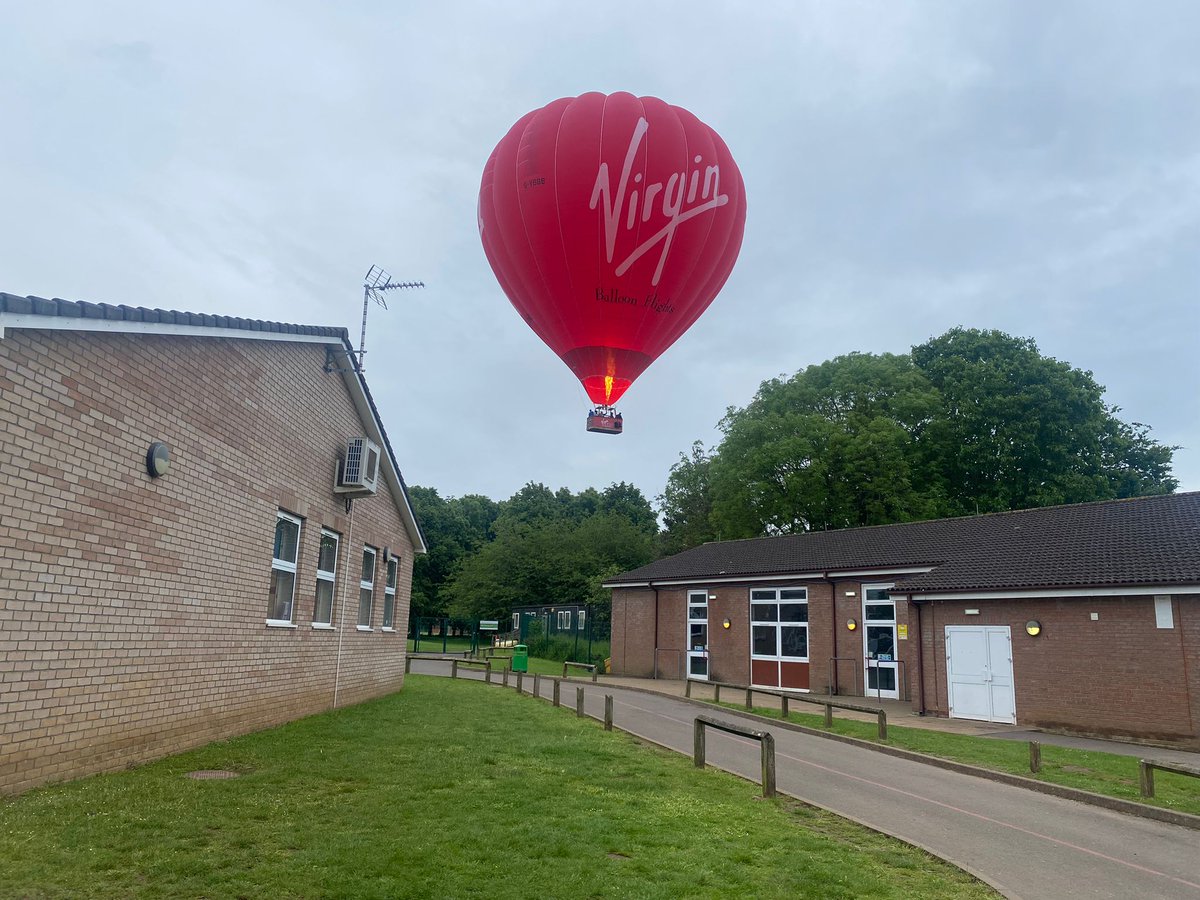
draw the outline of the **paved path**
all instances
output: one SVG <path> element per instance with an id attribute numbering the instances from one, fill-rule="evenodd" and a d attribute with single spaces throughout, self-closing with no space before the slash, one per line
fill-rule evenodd
<path id="1" fill-rule="evenodd" d="M 775 735 L 778 790 L 911 842 L 975 874 L 1011 898 L 1200 898 L 1200 832 L 1115 812 L 902 759 L 819 737 L 775 728 L 726 710 L 714 711 L 719 718 Z M 615 727 L 690 756 L 692 749 L 694 719 L 703 710 L 678 698 L 623 689 L 614 685 L 573 682 L 562 684 L 561 705 L 573 710 L 577 686 L 585 689 L 585 713 L 601 719 L 605 694 L 613 694 Z M 708 763 L 757 782 L 759 774 L 758 743 L 711 730 L 706 738 Z M 412 671 L 419 674 L 448 674 L 450 664 L 413 659 Z M 542 696 L 549 699 L 553 687 L 547 677 L 541 683 Z M 459 676 L 481 678 L 481 672 L 463 670 Z M 524 691 L 532 692 L 533 676 L 524 678 Z"/>

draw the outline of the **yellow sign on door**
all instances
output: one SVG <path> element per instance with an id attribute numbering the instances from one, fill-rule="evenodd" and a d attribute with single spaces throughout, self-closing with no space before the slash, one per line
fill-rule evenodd
<path id="1" fill-rule="evenodd" d="M 907 624 L 898 624 L 897 627 L 898 635 L 898 639 L 903 640 L 908 640 L 908 628 Z"/>

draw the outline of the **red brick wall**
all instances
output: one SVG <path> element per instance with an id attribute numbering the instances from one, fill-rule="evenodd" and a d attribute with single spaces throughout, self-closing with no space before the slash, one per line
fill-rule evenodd
<path id="1" fill-rule="evenodd" d="M 1179 740 L 1197 738 L 1197 639 L 1200 635 L 1196 600 L 1188 595 L 1174 598 L 1174 629 L 1157 629 L 1152 596 L 1013 601 L 940 601 L 927 604 L 922 610 L 926 709 L 933 714 L 948 715 L 945 645 L 945 625 L 1007 625 L 1011 629 L 1016 715 L 1019 724 L 1110 735 Z M 1033 618 L 1042 624 L 1040 636 L 1027 635 L 1024 624 Z M 965 608 L 979 609 L 979 615 L 964 615 Z"/>
<path id="2" fill-rule="evenodd" d="M 0 744 L 0 791 L 12 792 L 50 781 L 118 767 L 327 709 L 333 700 L 339 633 L 311 628 L 320 527 L 342 533 L 334 624 L 346 603 L 338 703 L 352 703 L 400 688 L 403 679 L 413 548 L 388 492 L 354 501 L 352 522 L 332 488 L 334 460 L 348 438 L 364 432 L 340 375 L 324 373 L 325 348 L 318 344 L 164 336 L 12 331 L 0 343 Z M 303 518 L 292 629 L 265 626 L 276 512 L 280 507 Z M 400 554 L 395 632 L 381 632 L 384 572 L 377 573 L 374 632 L 357 632 L 358 571 L 364 542 Z M 172 447 L 171 471 L 153 481 L 145 472 L 146 448 L 157 439 Z"/>

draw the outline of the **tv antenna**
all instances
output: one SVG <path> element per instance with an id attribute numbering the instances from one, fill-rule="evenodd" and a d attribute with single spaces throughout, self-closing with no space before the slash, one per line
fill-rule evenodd
<path id="1" fill-rule="evenodd" d="M 372 300 L 386 310 L 388 306 L 386 300 L 386 292 L 390 290 L 424 288 L 424 283 L 419 281 L 409 282 L 392 282 L 390 273 L 377 266 L 372 265 L 364 278 L 364 299 L 361 331 L 360 336 L 360 347 L 357 353 L 358 370 L 363 371 L 367 317 L 370 303 Z"/>

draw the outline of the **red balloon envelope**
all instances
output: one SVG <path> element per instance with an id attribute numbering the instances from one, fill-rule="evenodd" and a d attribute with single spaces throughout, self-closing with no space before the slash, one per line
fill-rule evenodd
<path id="1" fill-rule="evenodd" d="M 717 295 L 731 271 L 741 245 L 747 208 L 741 175 L 721 137 L 687 111 L 651 97 L 590 93 L 574 98 L 563 98 L 522 117 L 498 144 L 485 165 L 479 199 L 479 227 L 486 255 L 503 290 L 530 327 L 574 371 L 594 404 L 611 407 L 641 373 L 694 323 Z"/>

